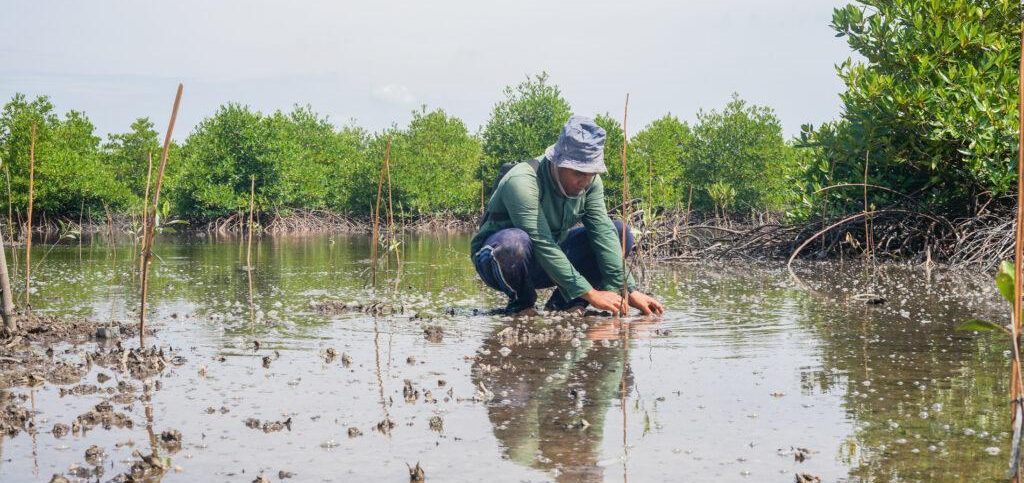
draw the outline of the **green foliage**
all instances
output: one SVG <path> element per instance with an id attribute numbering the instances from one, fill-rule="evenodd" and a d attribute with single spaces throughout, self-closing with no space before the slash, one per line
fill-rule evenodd
<path id="1" fill-rule="evenodd" d="M 993 322 L 977 319 L 971 319 L 956 327 L 956 330 L 961 331 L 978 331 L 982 332 L 995 331 L 1006 331 L 1005 327 L 999 325 Z"/>
<path id="2" fill-rule="evenodd" d="M 630 191 L 636 196 L 642 195 L 651 207 L 665 209 L 685 209 L 689 184 L 684 176 L 683 165 L 686 153 L 694 147 L 694 137 L 689 125 L 680 121 L 674 116 L 669 114 L 653 121 L 629 140 L 630 178 L 639 180 L 643 186 L 636 186 L 631 182 Z"/>
<path id="3" fill-rule="evenodd" d="M 622 201 L 622 178 L 621 159 L 624 134 L 621 124 L 608 114 L 594 116 L 594 122 L 606 131 L 604 150 L 604 160 L 608 171 L 601 175 L 605 190 L 606 202 L 611 210 L 620 208 Z M 637 178 L 639 171 L 631 159 L 627 159 L 627 168 L 629 172 L 630 188 L 630 198 L 635 199 L 642 197 L 642 193 L 638 193 L 639 182 Z M 629 146 L 627 156 L 632 153 L 632 146 Z"/>
<path id="4" fill-rule="evenodd" d="M 386 144 L 391 140 L 391 183 L 397 215 L 418 216 L 448 213 L 467 216 L 480 210 L 481 185 L 490 188 L 498 163 L 537 156 L 556 140 L 570 114 L 569 105 L 544 73 L 505 90 L 506 99 L 498 104 L 479 138 L 471 134 L 463 122 L 439 109 L 414 111 L 409 126 L 392 128 L 372 135 L 357 127 L 338 128 L 307 106 L 266 114 L 229 102 L 198 124 L 181 145 L 172 142 L 159 210 L 163 216 L 199 221 L 243 213 L 248 209 L 250 178 L 256 179 L 256 203 L 259 210 L 280 213 L 301 209 L 368 215 L 374 205 Z M 631 138 L 628 151 L 630 193 L 646 214 L 683 207 L 692 188 L 698 208 L 779 209 L 791 196 L 787 181 L 796 156 L 781 136 L 781 129 L 771 111 L 734 98 L 724 110 L 699 114 L 699 123 L 692 127 L 670 115 L 655 120 Z M 102 146 L 86 116 L 73 110 L 60 118 L 46 97 L 29 101 L 19 94 L 6 105 L 0 117 L 0 158 L 10 167 L 15 205 L 23 210 L 27 200 L 28 128 L 38 123 L 37 209 L 49 215 L 77 217 L 79 207 L 98 214 L 108 207 L 115 213 L 137 213 L 145 187 L 148 158 L 152 153 L 156 176 L 161 148 L 159 133 L 147 118 L 136 119 L 126 132 L 111 134 Z M 622 177 L 620 155 L 624 140 L 621 125 L 609 115 L 598 115 L 595 121 L 608 131 L 604 154 L 609 171 L 603 176 L 610 208 L 621 203 Z M 726 198 L 712 200 L 713 186 L 727 186 Z"/>
<path id="5" fill-rule="evenodd" d="M 1000 265 L 999 271 L 995 278 L 995 283 L 1000 293 L 1004 299 L 1012 304 L 1014 298 L 1015 284 L 1015 268 L 1012 262 L 1007 261 L 1003 261 Z"/>
<path id="6" fill-rule="evenodd" d="M 461 120 L 448 116 L 441 108 L 427 113 L 425 108 L 419 112 L 414 112 L 409 128 L 397 134 L 392 151 L 393 180 L 399 188 L 403 205 L 414 214 L 427 214 L 445 212 L 467 214 L 478 210 L 478 186 L 471 181 L 478 170 L 482 154 L 482 144 L 470 134 Z"/>
<path id="7" fill-rule="evenodd" d="M 463 122 L 439 109 L 428 112 L 425 107 L 415 112 L 409 125 L 406 129 L 393 128 L 374 137 L 367 151 L 366 159 L 360 167 L 358 178 L 352 182 L 354 190 L 349 209 L 361 213 L 369 213 L 371 202 L 375 202 L 377 186 L 388 139 L 392 142 L 390 157 L 391 180 L 396 214 L 423 215 L 442 213 L 469 214 L 479 211 L 479 184 L 473 181 L 478 171 L 482 152 L 480 142 L 469 133 Z M 386 184 L 383 190 L 383 205 L 387 203 Z"/>
<path id="8" fill-rule="evenodd" d="M 327 119 L 314 113 L 309 106 L 297 108 L 288 114 L 276 112 L 268 118 L 275 145 L 273 150 L 278 161 L 280 190 L 275 191 L 278 197 L 274 206 L 280 209 L 299 208 L 309 209 L 338 208 L 339 196 L 348 188 L 341 173 L 355 165 L 365 150 L 366 135 L 361 129 L 348 127 L 337 132 Z"/>
<path id="9" fill-rule="evenodd" d="M 37 127 L 35 151 L 35 194 L 34 209 L 41 213 L 60 215 L 77 216 L 84 211 L 100 214 L 108 207 L 115 212 L 129 206 L 133 201 L 133 193 L 107 162 L 100 148 L 100 138 L 95 135 L 95 127 L 82 112 L 70 111 L 61 118 L 53 112 L 53 106 L 47 97 L 38 97 L 30 102 L 24 95 L 16 94 L 3 108 L 0 118 L 0 154 L 10 173 L 12 195 L 14 208 L 23 213 L 27 210 L 28 200 L 30 131 L 33 124 Z"/>
<path id="10" fill-rule="evenodd" d="M 261 114 L 239 104 L 228 104 L 219 108 L 213 116 L 202 121 L 187 139 L 182 150 L 182 175 L 177 182 L 174 195 L 176 212 L 189 214 L 197 218 L 211 218 L 241 211 L 248 206 L 248 195 L 250 187 L 250 176 L 258 176 L 258 206 L 265 207 L 269 198 L 277 198 L 267 191 L 276 189 L 279 173 L 276 156 L 272 149 L 270 126 Z"/>
<path id="11" fill-rule="evenodd" d="M 694 188 L 693 202 L 696 209 L 711 210 L 716 205 L 710 194 L 709 188 L 716 183 L 722 183 L 735 189 L 735 203 L 730 205 L 731 210 L 742 213 L 767 210 L 783 210 L 797 199 L 796 179 L 801 171 L 801 159 L 795 148 L 785 142 L 781 125 L 771 108 L 749 104 L 734 94 L 730 102 L 720 111 L 698 112 L 698 121 L 693 128 L 693 140 L 690 148 L 684 150 L 682 178 Z"/>
<path id="12" fill-rule="evenodd" d="M 707 193 L 714 205 L 716 213 L 720 212 L 723 214 L 727 214 L 734 203 L 737 195 L 736 190 L 730 185 L 723 181 L 717 181 L 707 187 Z"/>
<path id="13" fill-rule="evenodd" d="M 506 162 L 523 160 L 541 155 L 547 147 L 555 143 L 563 125 L 571 115 L 571 109 L 568 101 L 564 99 L 559 88 L 549 82 L 549 75 L 545 71 L 514 86 L 505 87 L 505 99 L 495 105 L 481 135 L 483 152 L 486 160 L 480 176 L 487 183 L 492 180 L 501 164 Z"/>
<path id="14" fill-rule="evenodd" d="M 1015 267 L 1013 263 L 1009 261 L 1004 261 L 1000 263 L 999 269 L 995 277 L 995 284 L 1003 298 L 1013 307 L 1015 295 Z M 1010 335 L 1012 334 L 1008 328 L 989 321 L 974 319 L 970 319 L 959 325 L 955 330 L 964 331 L 1000 331 L 1005 332 Z"/>
<path id="15" fill-rule="evenodd" d="M 105 152 L 104 157 L 117 178 L 126 183 L 137 197 L 141 199 L 144 194 L 150 155 L 152 156 L 154 167 L 154 176 L 159 164 L 162 146 L 152 122 L 147 118 L 139 118 L 132 123 L 128 132 L 108 135 L 108 140 L 103 147 Z"/>
<path id="16" fill-rule="evenodd" d="M 246 210 L 249 202 L 250 176 L 256 176 L 256 203 L 262 210 L 319 209 L 339 200 L 337 192 L 344 189 L 344 171 L 357 163 L 363 147 L 363 137 L 359 131 L 345 130 L 337 134 L 329 122 L 306 107 L 298 107 L 287 115 L 279 111 L 267 116 L 236 104 L 227 104 L 201 123 L 187 139 L 182 150 L 181 175 L 175 179 L 173 195 L 176 213 L 191 218 L 212 218 Z"/>
<path id="17" fill-rule="evenodd" d="M 862 182 L 867 163 L 869 182 L 922 198 L 928 205 L 962 213 L 971 197 L 983 192 L 1007 193 L 1015 179 L 1013 161 L 1017 148 L 1017 90 L 1021 4 L 1004 0 L 868 0 L 834 10 L 832 25 L 838 36 L 845 36 L 851 48 L 863 56 L 864 62 L 844 61 L 837 69 L 845 85 L 842 119 L 814 129 L 806 125 L 802 137 L 806 144 L 820 147 L 820 159 L 807 169 L 808 190 L 839 183 Z M 854 191 L 830 191 L 830 206 L 845 211 L 857 208 L 859 195 Z M 872 197 L 878 204 L 896 200 L 893 195 L 874 193 Z"/>

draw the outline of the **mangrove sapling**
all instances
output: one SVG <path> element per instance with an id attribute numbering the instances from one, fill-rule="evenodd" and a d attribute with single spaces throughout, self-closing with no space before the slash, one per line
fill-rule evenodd
<path id="1" fill-rule="evenodd" d="M 372 210 L 373 221 L 373 225 L 371 237 L 371 284 L 376 288 L 376 281 L 377 259 L 379 239 L 379 231 L 380 213 L 383 185 L 386 172 L 386 168 L 390 156 L 391 144 L 391 139 L 389 138 L 386 145 L 384 163 L 382 164 L 378 184 L 377 194 L 375 206 Z"/>
<path id="2" fill-rule="evenodd" d="M 139 326 L 140 348 L 145 346 L 145 333 L 146 305 L 148 289 L 148 274 L 152 256 L 152 247 L 155 230 L 155 217 L 159 204 L 159 199 L 169 151 L 171 139 L 183 91 L 183 84 L 179 83 L 176 94 L 162 150 L 161 157 L 153 194 L 153 204 L 146 207 L 146 217 L 153 216 L 154 219 L 147 221 L 147 229 L 143 239 L 143 246 L 141 258 L 142 271 L 141 276 L 140 313 Z"/>
<path id="3" fill-rule="evenodd" d="M 1011 380 L 1011 412 L 1013 432 L 1013 442 L 1011 454 L 1010 471 L 1011 478 L 1017 483 L 1021 482 L 1020 471 L 1020 448 L 1022 428 L 1024 421 L 1024 380 L 1022 374 L 1020 346 L 1022 323 L 1022 296 L 1024 292 L 1022 288 L 1022 265 L 1024 265 L 1024 53 L 1022 53 L 1018 70 L 1018 149 L 1017 194 L 1015 241 L 1015 256 L 1014 260 L 1012 337 L 1013 357 Z M 1020 46 L 1024 50 L 1024 31 L 1021 31 Z"/>
<path id="4" fill-rule="evenodd" d="M 111 212 L 107 203 L 103 203 L 105 212 L 108 230 L 108 234 L 112 242 L 114 235 L 114 225 L 112 216 Z"/>
<path id="5" fill-rule="evenodd" d="M 390 169 L 390 156 L 385 156 L 385 167 L 388 190 L 388 222 L 389 244 L 388 251 L 395 251 L 397 264 L 400 270 L 401 264 L 401 260 L 400 243 L 394 219 L 393 197 L 392 190 L 392 185 Z"/>
<path id="6" fill-rule="evenodd" d="M 1006 327 L 990 321 L 975 319 L 968 320 L 957 327 L 957 331 L 1004 332 L 1010 339 L 1014 357 L 1012 366 L 1011 393 L 1011 403 L 1013 426 L 1013 434 L 1010 466 L 1011 478 L 1016 481 L 1019 468 L 1021 435 L 1021 424 L 1024 419 L 1021 418 L 1021 396 L 1018 388 L 1020 375 L 1019 345 L 1021 312 L 1019 310 L 1020 298 L 1018 297 L 1020 286 L 1017 275 L 1020 264 L 1003 261 L 1000 265 L 995 278 L 995 283 L 1001 296 L 1014 307 L 1011 316 L 1012 322 Z"/>
<path id="7" fill-rule="evenodd" d="M 254 198 L 255 176 L 251 175 L 251 182 L 249 212 L 247 226 L 247 238 L 246 261 L 246 270 L 250 271 L 253 269 L 251 251 L 252 253 L 252 239 L 253 231 L 254 209 Z"/>
<path id="8" fill-rule="evenodd" d="M 1015 258 L 1012 264 L 1004 261 L 1000 265 L 995 281 L 1001 295 L 1012 303 L 1011 323 L 1008 329 L 990 322 L 974 320 L 962 324 L 958 329 L 965 330 L 987 330 L 1004 331 L 1010 336 L 1012 351 L 1010 404 L 1011 410 L 1012 439 L 1009 466 L 1009 478 L 1015 483 L 1021 483 L 1020 471 L 1022 427 L 1024 423 L 1024 378 L 1021 365 L 1020 342 L 1022 330 L 1022 304 L 1024 306 L 1022 284 L 1022 265 L 1024 265 L 1024 54 L 1019 61 L 1018 80 L 1018 153 L 1016 221 L 1014 243 Z M 1020 37 L 1020 45 L 1024 50 L 1024 30 Z"/>
<path id="9" fill-rule="evenodd" d="M 713 200 L 716 222 L 719 218 L 719 212 L 721 215 L 721 219 L 724 220 L 726 227 L 730 226 L 729 221 L 729 210 L 732 206 L 736 198 L 737 194 L 735 188 L 723 181 L 718 181 L 707 187 L 708 195 Z"/>
<path id="10" fill-rule="evenodd" d="M 254 331 L 256 316 L 253 293 L 253 275 L 254 267 L 252 263 L 252 242 L 255 201 L 254 203 L 255 183 L 255 175 L 251 175 L 249 211 L 247 223 L 246 265 L 245 270 L 247 275 L 248 291 L 248 301 L 250 320 L 250 332 Z"/>
<path id="11" fill-rule="evenodd" d="M 620 311 L 622 315 L 628 315 L 629 307 L 629 300 L 627 250 L 627 234 L 629 230 L 630 215 L 629 212 L 630 205 L 629 200 L 629 187 L 627 165 L 627 155 L 628 133 L 627 129 L 629 98 L 629 94 L 627 92 L 625 101 L 622 130 L 623 128 L 623 143 L 621 152 L 622 192 L 621 209 L 622 221 L 621 240 L 622 278 L 621 296 L 622 298 Z"/>

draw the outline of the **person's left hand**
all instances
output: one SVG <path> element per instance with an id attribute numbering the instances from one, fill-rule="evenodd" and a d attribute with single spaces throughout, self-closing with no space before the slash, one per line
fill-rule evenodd
<path id="1" fill-rule="evenodd" d="M 664 312 L 664 305 L 652 297 L 638 291 L 633 291 L 629 294 L 628 299 L 629 305 L 639 310 L 645 315 L 662 315 Z"/>

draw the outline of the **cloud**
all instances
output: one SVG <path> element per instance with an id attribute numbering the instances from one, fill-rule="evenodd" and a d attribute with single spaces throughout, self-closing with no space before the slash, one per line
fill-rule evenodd
<path id="1" fill-rule="evenodd" d="M 416 98 L 409 88 L 403 85 L 393 83 L 375 88 L 372 93 L 374 98 L 381 100 L 388 103 L 397 104 L 410 105 L 416 103 Z"/>

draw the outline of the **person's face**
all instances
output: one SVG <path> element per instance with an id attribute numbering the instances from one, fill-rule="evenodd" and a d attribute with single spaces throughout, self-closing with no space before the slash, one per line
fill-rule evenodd
<path id="1" fill-rule="evenodd" d="M 570 168 L 558 167 L 557 171 L 560 183 L 566 194 L 571 197 L 577 196 L 587 189 L 594 179 L 596 175 L 593 173 L 587 173 L 575 170 Z"/>

